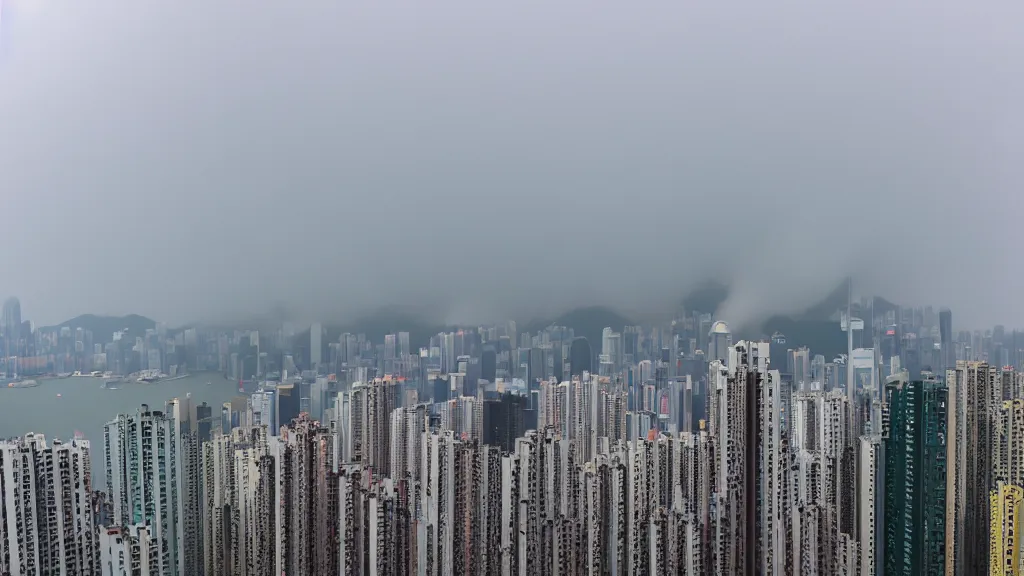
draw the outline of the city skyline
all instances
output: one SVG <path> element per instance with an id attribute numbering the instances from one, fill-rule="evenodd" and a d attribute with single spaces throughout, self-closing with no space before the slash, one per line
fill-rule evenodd
<path id="1" fill-rule="evenodd" d="M 0 490 L 9 490 L 0 546 L 11 546 L 16 576 L 61 566 L 83 576 L 122 576 L 121 565 L 145 576 L 193 574 L 212 576 L 450 574 L 758 574 L 984 574 L 997 562 L 1014 576 L 1024 570 L 1015 517 L 1020 513 L 1024 448 L 1024 344 L 999 328 L 984 333 L 950 332 L 945 310 L 900 308 L 853 323 L 852 354 L 830 360 L 808 347 L 792 348 L 782 333 L 761 341 L 736 340 L 727 323 L 695 311 L 665 326 L 606 327 L 594 349 L 568 326 L 522 333 L 515 322 L 436 334 L 418 351 L 404 331 L 373 341 L 351 333 L 326 343 L 316 329 L 303 342 L 257 331 L 193 332 L 172 337 L 156 329 L 103 353 L 68 356 L 72 362 L 124 362 L 128 371 L 143 362 L 186 362 L 169 370 L 218 370 L 239 384 L 238 396 L 215 407 L 192 395 L 109 415 L 99 446 L 79 438 L 51 445 L 78 460 L 52 456 L 46 439 L 38 433 L 0 442 Z M 21 525 L 63 537 L 44 541 Z M 81 526 L 74 537 L 63 527 L 75 517 Z M 106 469 L 102 483 L 89 467 Z M 14 492 L 19 478 L 35 478 Z M 173 382 L 154 387 L 172 393 Z"/>
<path id="2" fill-rule="evenodd" d="M 1024 576 L 1024 270 L 1016 261 L 1024 183 L 1024 2 L 871 6 L 795 0 L 779 3 L 596 4 L 578 0 L 478 3 L 450 0 L 402 5 L 314 0 L 292 3 L 0 0 L 0 576 Z"/>

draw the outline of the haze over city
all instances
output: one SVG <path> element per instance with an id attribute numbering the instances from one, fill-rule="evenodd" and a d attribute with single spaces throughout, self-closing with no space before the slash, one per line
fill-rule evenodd
<path id="1" fill-rule="evenodd" d="M 1018 259 L 1024 143 L 1024 3 L 939 1 L 923 5 L 808 2 L 726 3 L 461 2 L 0 0 L 0 576 L 617 576 L 1024 575 L 1024 273 Z"/>
<path id="2" fill-rule="evenodd" d="M 426 307 L 452 322 L 527 318 L 590 303 L 639 312 L 668 310 L 688 288 L 711 277 L 731 283 L 732 295 L 719 315 L 737 324 L 766 313 L 799 308 L 853 273 L 858 291 L 904 302 L 949 305 L 962 327 L 1024 322 L 1020 267 L 1009 259 L 1020 207 L 1024 38 L 1018 33 L 1024 10 L 1019 3 L 942 3 L 874 10 L 801 2 L 748 6 L 740 12 L 724 5 L 596 6 L 579 2 L 494 4 L 455 2 L 391 6 L 328 2 L 245 4 L 239 2 L 79 3 L 4 0 L 0 38 L 0 185 L 6 245 L 0 292 L 17 296 L 42 325 L 85 313 L 141 313 L 171 324 L 252 315 L 283 301 L 301 319 L 354 315 L 392 303 Z"/>

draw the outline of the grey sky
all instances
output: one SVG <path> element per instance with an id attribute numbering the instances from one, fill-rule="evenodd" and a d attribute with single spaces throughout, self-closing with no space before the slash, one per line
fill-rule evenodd
<path id="1" fill-rule="evenodd" d="M 262 310 L 282 299 L 300 313 L 348 314 L 399 301 L 429 304 L 457 321 L 549 311 L 576 304 L 607 303 L 637 311 L 663 307 L 707 272 L 735 281 L 726 318 L 750 318 L 765 306 L 798 307 L 852 270 L 862 289 L 905 301 L 952 305 L 958 325 L 1024 324 L 1019 257 L 1024 85 L 1024 4 L 1011 3 L 750 3 L 742 11 L 724 3 L 460 2 L 320 2 L 4 0 L 0 41 L 0 209 L 5 239 L 0 291 L 21 297 L 25 316 L 46 324 L 80 313 L 143 313 L 172 323 Z M 844 220 L 856 231 L 843 237 Z"/>

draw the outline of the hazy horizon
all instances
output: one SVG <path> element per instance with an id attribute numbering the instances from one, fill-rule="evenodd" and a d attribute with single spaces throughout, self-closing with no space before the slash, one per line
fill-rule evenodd
<path id="1" fill-rule="evenodd" d="M 172 325 L 261 314 L 282 302 L 296 318 L 353 318 L 390 304 L 426 309 L 450 322 L 537 317 L 591 304 L 642 314 L 670 311 L 687 289 L 713 277 L 733 288 L 720 316 L 738 324 L 805 307 L 853 273 L 858 294 L 876 294 L 900 303 L 949 305 L 958 327 L 1024 326 L 1024 303 L 1015 297 L 1024 275 L 1013 260 L 1024 163 L 1018 160 L 1024 128 L 1024 37 L 1018 33 L 1024 5 L 998 1 L 982 7 L 953 2 L 877 10 L 803 2 L 743 6 L 596 6 L 576 2 L 481 5 L 464 2 L 378 6 L 315 1 L 264 5 L 190 0 L 152 4 L 3 0 L 0 26 L 0 177 L 6 262 L 0 269 L 0 297 L 19 296 L 25 318 L 47 326 L 83 314 L 140 314 Z"/>

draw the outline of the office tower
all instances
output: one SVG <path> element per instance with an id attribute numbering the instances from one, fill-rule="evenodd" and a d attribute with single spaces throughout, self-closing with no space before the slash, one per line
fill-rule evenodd
<path id="1" fill-rule="evenodd" d="M 167 576 L 178 574 L 183 558 L 182 522 L 180 516 L 183 504 L 180 500 L 179 429 L 171 416 L 160 411 L 151 411 L 148 405 L 142 405 L 139 411 L 132 415 L 120 415 L 106 425 L 104 435 L 107 490 L 113 505 L 113 525 L 125 528 L 137 525 L 146 525 L 157 551 L 157 576 Z"/>
<path id="2" fill-rule="evenodd" d="M 788 352 L 786 336 L 780 332 L 774 332 L 770 339 L 770 349 L 771 367 L 778 370 L 784 374 L 789 373 L 789 369 L 787 366 L 787 360 Z"/>
<path id="3" fill-rule="evenodd" d="M 618 371 L 622 365 L 622 334 L 615 332 L 611 327 L 605 327 L 602 333 L 602 341 L 601 356 L 606 357 L 611 366 L 612 372 Z"/>
<path id="4" fill-rule="evenodd" d="M 311 418 L 320 421 L 324 421 L 324 410 L 328 405 L 327 401 L 328 389 L 330 386 L 327 376 L 318 376 L 310 386 L 310 408 L 309 413 Z"/>
<path id="5" fill-rule="evenodd" d="M 323 352 L 324 330 L 322 324 L 318 323 L 313 323 L 310 328 L 310 364 L 308 369 L 313 370 L 318 370 L 323 362 Z"/>
<path id="6" fill-rule="evenodd" d="M 55 440 L 49 445 L 43 435 L 28 434 L 23 437 L 9 441 L 0 441 L 0 574 L 22 575 L 61 574 L 92 576 L 100 573 L 96 527 L 92 510 L 90 446 L 88 441 L 77 439 L 66 444 Z"/>
<path id="7" fill-rule="evenodd" d="M 592 353 L 590 345 L 585 337 L 578 337 L 573 339 L 570 347 L 569 354 L 570 376 L 579 376 L 586 372 L 592 372 Z"/>
<path id="8" fill-rule="evenodd" d="M 886 385 L 888 425 L 884 428 L 888 435 L 885 439 L 885 547 L 884 574 L 902 576 L 941 574 L 945 571 L 946 556 L 944 552 L 946 533 L 946 489 L 947 387 L 934 379 L 907 381 L 905 377 L 891 378 Z"/>
<path id="9" fill-rule="evenodd" d="M 858 348 L 854 349 L 850 360 L 852 363 L 852 372 L 854 379 L 854 390 L 855 396 L 862 391 L 869 393 L 871 397 L 881 400 L 882 392 L 879 386 L 878 366 L 873 348 Z"/>
<path id="10" fill-rule="evenodd" d="M 946 559 L 958 573 L 987 573 L 989 554 L 988 530 L 990 492 L 995 486 L 992 476 L 994 430 L 993 426 L 998 407 L 1002 405 L 1002 371 L 986 363 L 957 361 L 954 369 L 947 372 L 946 378 L 949 394 L 948 450 L 951 481 L 946 495 L 951 512 L 945 527 L 951 532 L 949 545 L 946 549 Z"/>
<path id="11" fill-rule="evenodd" d="M 939 313 L 940 346 L 941 362 L 940 368 L 943 372 L 954 369 L 956 360 L 953 344 L 952 321 L 952 316 L 951 311 L 947 308 L 942 308 Z"/>
<path id="12" fill-rule="evenodd" d="M 482 353 L 480 362 L 481 370 L 481 379 L 494 383 L 496 379 L 497 363 L 497 353 L 492 346 L 485 346 Z"/>
<path id="13" fill-rule="evenodd" d="M 717 321 L 712 324 L 708 334 L 707 357 L 708 361 L 721 360 L 728 367 L 729 352 L 732 347 L 732 336 L 727 324 L 723 321 Z"/>
<path id="14" fill-rule="evenodd" d="M 793 381 L 797 390 L 802 391 L 810 390 L 812 381 L 810 349 L 802 347 L 792 351 Z"/>
<path id="15" fill-rule="evenodd" d="M 686 375 L 677 377 L 669 382 L 668 392 L 669 396 L 669 408 L 668 431 L 673 434 L 681 432 L 691 433 L 696 431 L 694 415 L 695 410 L 694 401 L 694 392 L 692 379 L 690 375 Z"/>
<path id="16" fill-rule="evenodd" d="M 0 316 L 0 328 L 3 332 L 4 352 L 6 369 L 8 378 L 17 376 L 16 363 L 12 358 L 20 355 L 19 345 L 21 338 L 21 309 L 20 302 L 17 298 L 11 297 L 4 302 L 2 312 Z"/>
<path id="17" fill-rule="evenodd" d="M 482 443 L 486 445 L 495 446 L 506 452 L 510 452 L 514 449 L 515 439 L 522 436 L 526 430 L 524 419 L 524 412 L 527 406 L 526 396 L 516 395 L 506 392 L 496 400 L 485 400 L 483 404 L 482 425 Z"/>
<path id="18" fill-rule="evenodd" d="M 301 412 L 300 407 L 300 390 L 296 384 L 280 384 L 276 387 L 274 398 L 276 405 L 274 411 L 277 420 L 270 425 L 276 435 L 280 427 L 287 425 L 293 420 L 299 417 Z"/>

